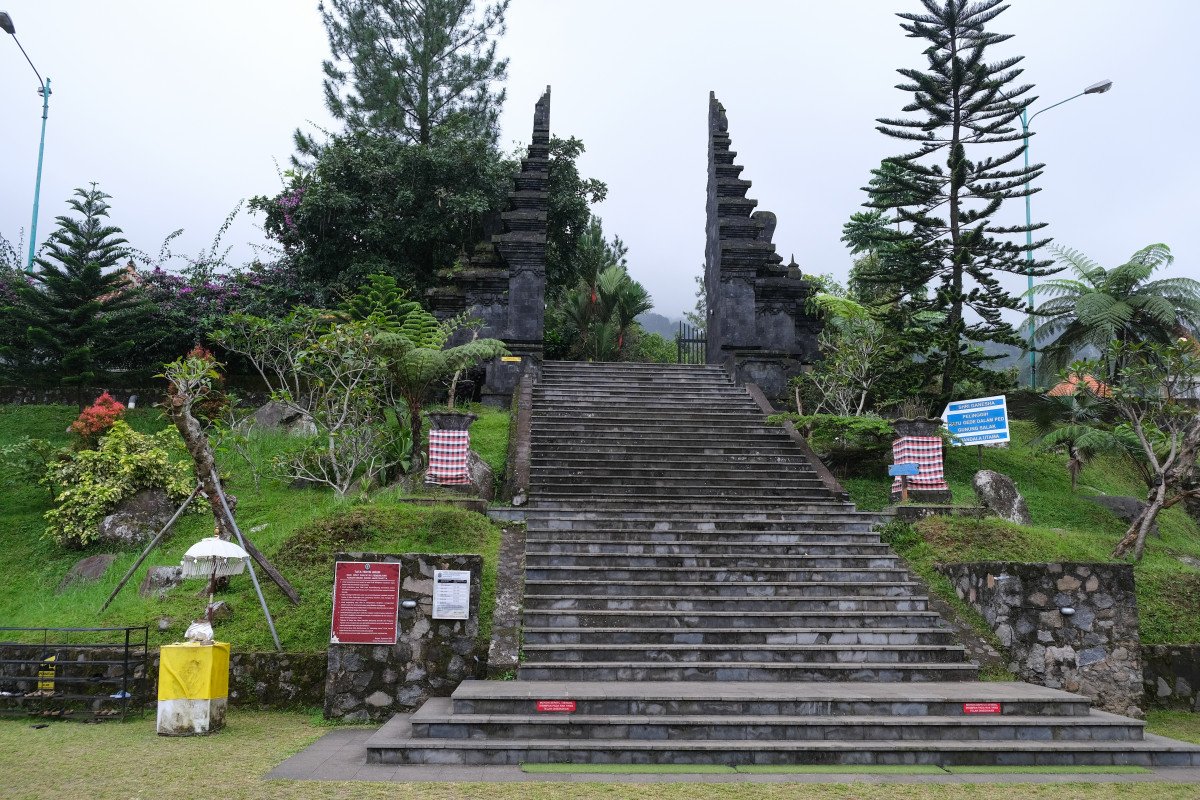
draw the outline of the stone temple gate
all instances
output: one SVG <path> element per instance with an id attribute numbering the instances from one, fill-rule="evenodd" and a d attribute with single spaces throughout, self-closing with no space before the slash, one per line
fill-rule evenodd
<path id="1" fill-rule="evenodd" d="M 752 183 L 739 177 L 743 167 L 734 162 L 725 109 L 710 93 L 708 125 L 708 170 L 705 283 L 708 313 L 706 362 L 724 366 L 738 383 L 757 383 L 769 397 L 783 397 L 789 379 L 818 357 L 819 320 L 806 310 L 806 302 L 815 290 L 812 283 L 803 279 L 796 264 L 783 265 L 772 241 L 777 218 L 769 211 L 753 211 L 758 201 L 745 197 Z M 514 357 L 488 364 L 482 394 L 485 403 L 506 406 L 520 376 L 531 369 L 536 376 L 542 364 L 545 304 L 550 122 L 550 90 L 549 86 L 535 106 L 532 140 L 510 196 L 509 209 L 484 225 L 491 238 L 479 243 L 466 261 L 441 274 L 445 284 L 428 292 L 431 308 L 442 319 L 465 312 L 483 323 L 478 335 L 505 340 Z"/>

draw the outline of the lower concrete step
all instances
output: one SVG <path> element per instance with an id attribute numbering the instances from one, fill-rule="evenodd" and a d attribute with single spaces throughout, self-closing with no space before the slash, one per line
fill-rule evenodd
<path id="1" fill-rule="evenodd" d="M 845 644 L 833 647 L 827 644 L 742 644 L 732 648 L 728 643 L 705 644 L 624 644 L 610 643 L 565 645 L 560 643 L 537 644 L 525 643 L 522 650 L 529 663 L 564 664 L 602 663 L 607 665 L 639 663 L 661 665 L 669 664 L 688 665 L 699 663 L 722 664 L 754 663 L 793 666 L 799 664 L 826 665 L 918 665 L 957 663 L 965 661 L 965 651 L 960 645 L 874 644 Z"/>
<path id="2" fill-rule="evenodd" d="M 887 683 L 657 683 L 649 682 L 631 683 L 495 681 L 465 680 L 451 695 L 455 713 L 504 714 L 535 714 L 539 700 L 569 700 L 580 714 L 657 715 L 721 714 L 725 715 L 890 716 L 954 716 L 979 718 L 966 713 L 968 704 L 996 704 L 1001 715 L 1048 716 L 1088 716 L 1091 704 L 1087 697 L 1029 684 L 1016 682 L 928 683 L 916 686 Z"/>
<path id="3" fill-rule="evenodd" d="M 394 764 L 518 764 L 522 763 L 787 765 L 1174 766 L 1200 766 L 1200 747 L 1143 733 L 1143 722 L 1091 710 L 1087 698 L 1026 684 L 965 682 L 891 683 L 727 683 L 466 681 L 448 698 L 434 698 L 410 717 L 396 716 L 367 741 L 367 762 Z"/>
<path id="4" fill-rule="evenodd" d="M 958 741 L 1133 742 L 1143 739 L 1142 722 L 1099 711 L 1087 716 L 1060 717 L 997 715 L 976 719 L 960 716 L 843 716 L 832 719 L 826 715 L 809 716 L 775 715 L 605 715 L 532 713 L 503 715 L 454 713 L 451 698 L 433 698 L 410 718 L 415 738 L 475 739 L 656 740 L 691 741 L 820 741 L 829 740 L 891 741 L 952 740 Z"/>
<path id="5" fill-rule="evenodd" d="M 908 628 L 936 625 L 940 617 L 936 612 L 922 610 L 869 610 L 865 609 L 792 611 L 752 610 L 738 611 L 692 611 L 670 608 L 658 610 L 640 607 L 625 609 L 583 609 L 525 608 L 523 619 L 525 627 L 621 628 L 639 624 L 686 629 L 741 627 L 764 627 L 815 628 L 853 625 L 866 628 L 889 627 Z M 836 605 L 857 605 L 857 603 L 842 603 Z"/>
<path id="6" fill-rule="evenodd" d="M 571 580 L 527 580 L 524 584 L 528 597 L 548 595 L 583 597 L 721 597 L 840 597 L 851 595 L 862 597 L 910 597 L 924 590 L 921 584 L 910 581 L 856 582 L 852 584 L 811 582 L 786 582 L 760 581 L 735 583 L 706 581 L 664 583 L 648 581 Z"/>
<path id="7" fill-rule="evenodd" d="M 593 662 L 561 663 L 525 661 L 518 669 L 518 679 L 534 681 L 784 681 L 802 682 L 825 681 L 909 682 L 933 681 L 977 680 L 978 667 L 971 663 L 885 664 L 805 662 L 713 662 L 699 661 L 683 663 L 633 662 L 619 663 Z"/>
<path id="8" fill-rule="evenodd" d="M 586 645 L 594 643 L 629 644 L 686 644 L 701 645 L 722 644 L 728 646 L 758 645 L 823 644 L 827 646 L 880 645 L 954 645 L 956 641 L 952 629 L 935 627 L 917 628 L 781 628 L 777 627 L 688 629 L 631 627 L 627 628 L 529 628 L 522 632 L 524 645 L 553 644 Z"/>

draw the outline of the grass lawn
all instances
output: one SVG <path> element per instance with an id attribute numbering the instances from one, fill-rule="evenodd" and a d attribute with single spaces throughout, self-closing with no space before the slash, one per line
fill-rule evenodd
<path id="1" fill-rule="evenodd" d="M 934 571 L 934 563 L 988 560 L 1035 562 L 1060 561 L 1109 562 L 1113 547 L 1126 530 L 1125 524 L 1086 497 L 1102 494 L 1144 496 L 1145 488 L 1130 464 L 1112 456 L 1095 460 L 1083 471 L 1077 492 L 1072 494 L 1064 456 L 1042 452 L 1029 444 L 1035 435 L 1029 423 L 1012 422 L 1013 442 L 1008 448 L 984 448 L 983 466 L 1012 477 L 1026 500 L 1035 525 L 1027 527 L 1008 524 L 993 518 L 978 520 L 962 517 L 935 517 L 917 523 L 917 536 L 900 535 L 891 542 L 941 597 L 954 598 L 950 584 Z M 1200 642 L 1200 571 L 1184 564 L 1178 556 L 1200 557 L 1200 527 L 1178 505 L 1159 516 L 1160 538 L 1150 537 L 1143 561 L 1135 566 L 1141 637 L 1146 645 Z M 976 503 L 970 481 L 978 467 L 976 447 L 946 448 L 946 474 L 957 504 L 969 505 Z M 876 510 L 887 504 L 890 478 L 884 477 L 847 479 L 844 484 L 861 509 Z"/>
<path id="2" fill-rule="evenodd" d="M 234 710 L 226 730 L 209 737 L 171 738 L 155 736 L 153 720 L 93 725 L 59 721 L 37 731 L 26 720 L 0 719 L 0 795 L 9 800 L 34 800 L 50 796 L 96 800 L 161 797 L 253 800 L 339 798 L 413 800 L 574 800 L 578 798 L 604 798 L 608 800 L 641 800 L 651 791 L 658 800 L 788 800 L 799 797 L 826 800 L 949 800 L 954 797 L 987 800 L 1180 800 L 1200 796 L 1198 787 L 1176 783 L 1079 783 L 1064 775 L 1061 784 L 1005 784 L 1003 774 L 987 784 L 900 784 L 694 783 L 688 782 L 659 784 L 562 782 L 470 783 L 384 783 L 263 780 L 265 773 L 327 732 L 304 714 Z M 863 780 L 887 780 L 866 775 Z"/>
<path id="3" fill-rule="evenodd" d="M 500 530 L 479 514 L 445 506 L 421 507 L 407 504 L 384 491 L 378 499 L 338 498 L 327 490 L 296 490 L 275 479 L 261 476 L 257 485 L 245 460 L 224 452 L 217 458 L 230 490 L 238 499 L 237 515 L 240 527 L 271 558 L 302 596 L 301 606 L 293 606 L 266 576 L 259 574 L 285 650 L 295 652 L 324 650 L 328 640 L 331 610 L 332 566 L 327 556 L 337 544 L 338 520 L 357 519 L 351 549 L 381 552 L 481 553 L 485 558 L 481 636 L 489 635 Z M 213 521 L 204 504 L 201 513 L 185 515 L 104 613 L 97 610 L 138 555 L 137 549 L 125 550 L 100 582 L 56 593 L 59 582 L 76 560 L 105 550 L 66 551 L 44 536 L 43 513 L 51 507 L 47 491 L 39 486 L 0 485 L 0 625 L 65 627 L 150 625 L 152 645 L 180 640 L 188 623 L 203 611 L 202 582 L 188 583 L 162 600 L 140 598 L 136 590 L 150 565 L 178 564 L 188 546 L 212 532 Z M 242 651 L 274 649 L 248 576 L 236 576 L 228 591 L 218 595 L 233 607 L 234 617 L 218 626 L 218 637 Z M 79 411 L 69 406 L 0 406 L 0 447 L 27 435 L 66 444 L 65 429 Z M 481 414 L 477 444 L 484 459 L 502 467 L 507 446 L 507 412 L 470 409 Z M 127 421 L 137 430 L 150 433 L 168 425 L 158 409 L 128 411 Z M 265 463 L 284 442 L 277 435 L 259 434 L 252 440 L 255 462 Z M 309 549 L 284 546 L 290 538 L 309 544 Z M 158 631 L 159 619 L 170 618 L 169 630 Z M 323 542 L 326 550 L 313 554 L 310 547 Z"/>

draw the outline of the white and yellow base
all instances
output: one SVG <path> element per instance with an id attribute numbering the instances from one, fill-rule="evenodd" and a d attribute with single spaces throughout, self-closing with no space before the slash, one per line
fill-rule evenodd
<path id="1" fill-rule="evenodd" d="M 228 699 L 229 669 L 229 644 L 220 642 L 207 645 L 188 643 L 163 646 L 160 651 L 160 664 L 158 688 L 157 731 L 159 735 L 176 736 L 201 735 L 219 731 L 224 725 Z"/>

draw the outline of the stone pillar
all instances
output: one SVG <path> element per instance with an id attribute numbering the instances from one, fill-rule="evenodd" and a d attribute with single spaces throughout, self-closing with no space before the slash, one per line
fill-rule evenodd
<path id="1" fill-rule="evenodd" d="M 731 150 L 726 111 L 710 92 L 705 284 L 708 311 L 706 361 L 725 365 L 739 383 L 757 383 L 772 400 L 786 396 L 789 377 L 799 374 L 803 365 L 819 357 L 817 342 L 821 322 L 807 312 L 806 301 L 814 289 L 794 264 L 784 267 L 772 241 L 777 221 L 773 212 L 754 211 L 757 201 L 746 196 L 752 182 L 740 178 L 743 167 L 735 163 L 736 152 Z"/>

